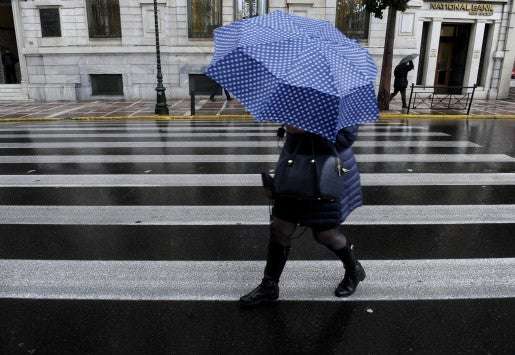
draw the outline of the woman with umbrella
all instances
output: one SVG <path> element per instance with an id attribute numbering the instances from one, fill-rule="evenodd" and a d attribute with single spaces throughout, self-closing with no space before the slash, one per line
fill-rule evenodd
<path id="1" fill-rule="evenodd" d="M 291 238 L 299 226 L 303 226 L 311 228 L 316 241 L 328 248 L 343 262 L 345 273 L 343 279 L 335 289 L 335 296 L 340 297 L 348 297 L 354 293 L 358 285 L 366 276 L 363 268 L 354 254 L 352 243 L 339 231 L 339 226 L 352 210 L 362 205 L 362 197 L 359 173 L 351 146 L 357 135 L 358 125 L 340 130 L 335 144 L 319 136 L 291 126 L 286 127 L 287 137 L 283 150 L 283 154 L 295 150 L 297 146 L 301 145 L 299 153 L 311 154 L 311 145 L 313 141 L 315 154 L 319 155 L 336 148 L 345 171 L 345 177 L 342 181 L 342 200 L 320 199 L 310 199 L 299 196 L 279 196 L 275 198 L 270 229 L 270 237 L 266 265 L 262 282 L 251 292 L 241 297 L 240 304 L 244 306 L 253 306 L 277 300 L 279 293 L 278 283 L 289 253 L 291 242 Z M 281 171 L 276 171 L 276 175 Z"/>
<path id="2" fill-rule="evenodd" d="M 272 212 L 267 259 L 263 279 L 257 288 L 240 298 L 240 305 L 254 306 L 275 301 L 279 295 L 278 283 L 289 253 L 291 237 L 299 226 L 310 227 L 317 241 L 332 250 L 343 263 L 345 270 L 343 279 L 336 288 L 335 295 L 339 297 L 351 296 L 365 276 L 365 271 L 354 255 L 353 246 L 339 230 L 339 226 L 351 212 L 363 203 L 358 169 L 351 147 L 356 138 L 359 124 L 377 120 L 378 112 L 373 83 L 376 76 L 375 63 L 366 51 L 344 36 L 328 22 L 290 15 L 277 10 L 271 14 L 232 23 L 215 31 L 215 54 L 206 74 L 231 91 L 257 120 L 278 122 L 286 125 L 287 137 L 273 178 L 264 174 L 264 184 L 268 186 L 275 203 Z"/>

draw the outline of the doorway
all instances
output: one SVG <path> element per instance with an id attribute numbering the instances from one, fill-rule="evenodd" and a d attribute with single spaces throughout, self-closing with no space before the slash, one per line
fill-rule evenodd
<path id="1" fill-rule="evenodd" d="M 442 25 L 438 53 L 435 80 L 435 86 L 442 86 L 446 87 L 453 86 L 463 86 L 467 57 L 468 53 L 469 39 L 471 31 L 471 24 L 454 24 L 446 23 Z M 461 89 L 457 88 L 442 88 L 435 89 L 435 93 L 440 94 L 457 94 L 461 93 Z"/>
<path id="2" fill-rule="evenodd" d="M 0 79 L 0 84 L 19 84 L 21 79 L 18 52 L 12 7 L 10 2 L 0 1 Z"/>

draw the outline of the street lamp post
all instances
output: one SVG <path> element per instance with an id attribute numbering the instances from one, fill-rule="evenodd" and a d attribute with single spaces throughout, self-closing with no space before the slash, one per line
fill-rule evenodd
<path id="1" fill-rule="evenodd" d="M 154 10 L 155 26 L 156 48 L 157 72 L 157 85 L 156 89 L 157 95 L 157 100 L 155 108 L 155 113 L 159 115 L 169 115 L 169 109 L 166 102 L 166 98 L 165 91 L 166 89 L 163 85 L 163 78 L 161 68 L 160 48 L 159 37 L 159 26 L 158 22 L 159 20 L 158 13 L 157 0 L 154 0 Z"/>

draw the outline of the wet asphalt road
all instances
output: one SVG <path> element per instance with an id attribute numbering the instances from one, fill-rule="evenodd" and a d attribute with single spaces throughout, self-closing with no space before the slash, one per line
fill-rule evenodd
<path id="1" fill-rule="evenodd" d="M 0 354 L 255 354 L 515 354 L 515 212 L 515 131 L 515 120 L 472 120 L 468 121 L 393 121 L 361 128 L 355 148 L 362 175 L 365 209 L 369 215 L 354 213 L 354 220 L 341 226 L 344 233 L 355 243 L 358 254 L 369 274 L 354 296 L 346 300 L 333 299 L 330 293 L 343 273 L 331 254 L 314 242 L 309 232 L 295 241 L 284 277 L 283 300 L 269 309 L 240 310 L 235 300 L 259 281 L 267 240 L 266 203 L 256 174 L 274 169 L 273 156 L 279 152 L 272 126 L 247 123 L 193 122 L 67 122 L 0 125 Z"/>

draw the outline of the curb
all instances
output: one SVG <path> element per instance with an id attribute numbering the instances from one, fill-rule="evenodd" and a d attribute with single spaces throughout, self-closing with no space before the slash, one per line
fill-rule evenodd
<path id="1" fill-rule="evenodd" d="M 189 115 L 179 116 L 170 115 L 166 116 L 152 115 L 144 116 L 112 116 L 108 117 L 100 116 L 59 117 L 10 118 L 0 118 L 0 123 L 35 122 L 64 121 L 93 121 L 128 120 L 153 120 L 162 121 L 185 120 L 225 121 L 253 121 L 252 115 L 197 115 L 193 116 Z M 497 115 L 441 115 L 419 114 L 401 114 L 393 113 L 391 114 L 381 114 L 379 120 L 404 119 L 402 120 L 411 119 L 438 120 L 457 120 L 480 119 L 515 119 L 515 114 Z"/>

